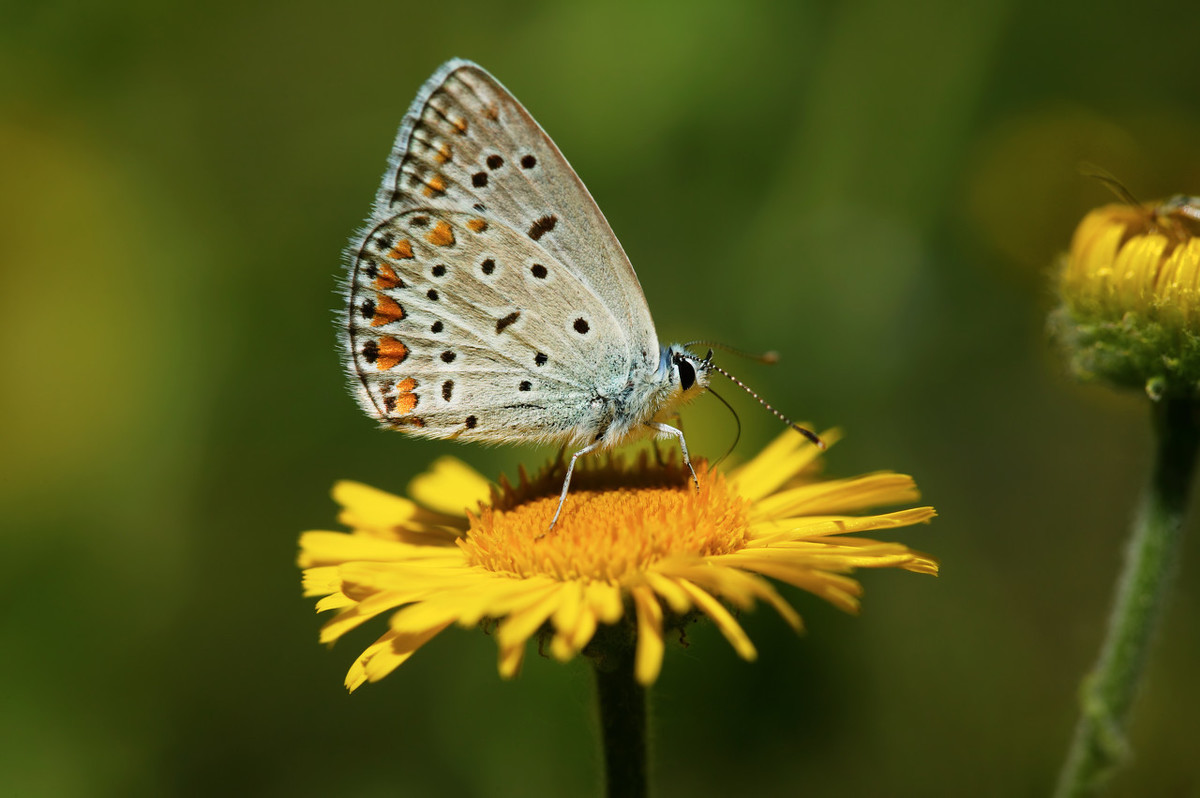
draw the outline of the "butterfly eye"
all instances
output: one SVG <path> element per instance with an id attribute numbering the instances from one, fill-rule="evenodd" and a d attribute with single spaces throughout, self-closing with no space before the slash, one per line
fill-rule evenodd
<path id="1" fill-rule="evenodd" d="M 683 391 L 687 391 L 696 381 L 696 373 L 694 368 L 690 362 L 685 358 L 681 357 L 676 357 L 675 364 L 679 372 L 680 384 Z"/>

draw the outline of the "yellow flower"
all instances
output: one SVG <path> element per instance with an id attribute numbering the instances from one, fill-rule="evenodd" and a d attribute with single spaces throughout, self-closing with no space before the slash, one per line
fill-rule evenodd
<path id="1" fill-rule="evenodd" d="M 1119 385 L 1143 388 L 1156 400 L 1164 395 L 1195 395 L 1200 389 L 1200 236 L 1200 200 L 1183 196 L 1147 205 L 1113 204 L 1091 211 L 1078 226 L 1058 277 L 1062 306 L 1051 318 L 1051 329 L 1065 348 L 1074 372 L 1083 379 L 1102 378 Z"/>
<path id="2" fill-rule="evenodd" d="M 742 658 L 753 660 L 756 648 L 725 604 L 744 610 L 760 600 L 770 604 L 797 631 L 801 619 L 764 576 L 808 590 L 847 611 L 857 611 L 861 586 L 845 574 L 861 567 L 895 567 L 936 575 L 937 561 L 897 543 L 880 542 L 852 535 L 928 522 L 935 514 L 930 506 L 874 515 L 849 515 L 871 507 L 908 503 L 919 497 L 911 477 L 884 472 L 847 479 L 817 479 L 817 448 L 789 431 L 749 462 L 726 473 L 698 461 L 699 491 L 678 461 L 652 466 L 647 451 L 631 464 L 617 456 L 580 460 L 559 524 L 547 532 L 562 482 L 562 463 L 555 461 L 532 479 L 523 470 L 515 487 L 502 477 L 497 487 L 455 459 L 442 458 L 409 485 L 414 501 L 351 482 L 337 483 L 333 496 L 343 508 L 339 518 L 352 532 L 307 531 L 300 539 L 305 594 L 322 597 L 317 609 L 338 611 L 322 629 L 321 640 L 328 643 L 381 613 L 392 612 L 389 630 L 360 655 L 345 678 L 348 689 L 383 678 L 447 626 L 494 621 L 502 677 L 517 673 L 528 639 L 536 635 L 549 642 L 549 652 L 562 662 L 585 650 L 600 626 L 626 624 L 636 637 L 635 676 L 643 686 L 655 681 L 662 665 L 664 632 L 702 614 L 713 621 Z"/>

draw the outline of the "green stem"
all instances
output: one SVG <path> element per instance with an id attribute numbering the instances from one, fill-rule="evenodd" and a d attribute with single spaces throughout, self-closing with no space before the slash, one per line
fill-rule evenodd
<path id="1" fill-rule="evenodd" d="M 1096 665 L 1084 680 L 1081 691 L 1081 713 L 1055 795 L 1059 798 L 1075 798 L 1097 794 L 1128 753 L 1125 729 L 1157 621 L 1165 604 L 1182 535 L 1181 529 L 1200 444 L 1200 418 L 1196 401 L 1166 398 L 1154 404 L 1156 452 L 1152 476 L 1136 516 L 1105 639 Z"/>
<path id="2" fill-rule="evenodd" d="M 623 641 L 606 647 L 604 656 L 593 657 L 593 668 L 596 680 L 606 779 L 606 795 L 610 798 L 644 798 L 648 795 L 647 756 L 646 688 L 638 684 L 634 676 L 634 648 L 632 643 Z"/>

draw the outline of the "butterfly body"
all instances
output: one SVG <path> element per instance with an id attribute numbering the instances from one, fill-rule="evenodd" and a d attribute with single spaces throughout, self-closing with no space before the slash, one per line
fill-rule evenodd
<path id="1" fill-rule="evenodd" d="M 443 65 L 423 86 L 401 125 L 371 216 L 350 246 L 342 343 L 347 375 L 360 406 L 383 425 L 417 436 L 494 443 L 532 442 L 584 447 L 576 455 L 646 435 L 683 437 L 664 422 L 677 407 L 706 389 L 711 363 L 678 345 L 660 346 L 637 276 L 598 207 L 555 145 L 514 97 L 486 71 L 470 62 L 455 60 Z"/>

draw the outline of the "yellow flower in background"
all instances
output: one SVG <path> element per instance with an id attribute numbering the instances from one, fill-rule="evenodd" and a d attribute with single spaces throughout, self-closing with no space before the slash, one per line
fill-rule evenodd
<path id="1" fill-rule="evenodd" d="M 411 501 L 356 483 L 338 482 L 333 497 L 343 507 L 339 518 L 352 532 L 307 531 L 300 539 L 305 595 L 321 597 L 317 610 L 338 612 L 322 629 L 321 641 L 330 642 L 381 613 L 391 613 L 389 630 L 358 657 L 345 679 L 349 689 L 383 678 L 447 626 L 494 621 L 502 677 L 515 676 L 531 636 L 549 641 L 548 652 L 563 662 L 584 651 L 601 625 L 627 625 L 636 638 L 635 677 L 644 686 L 656 680 L 663 660 L 664 631 L 702 615 L 712 620 L 742 658 L 753 660 L 757 650 L 726 605 L 745 610 L 761 600 L 773 606 L 791 627 L 801 629 L 801 619 L 765 577 L 803 588 L 849 612 L 857 611 L 861 585 L 846 575 L 860 567 L 894 567 L 936 575 L 936 561 L 903 545 L 862 538 L 856 534 L 928 522 L 936 513 L 929 506 L 880 514 L 852 515 L 868 508 L 909 503 L 919 498 L 911 477 L 884 472 L 846 479 L 822 480 L 816 476 L 819 450 L 789 431 L 748 463 L 726 472 L 698 463 L 700 489 L 696 491 L 680 462 L 652 466 L 647 451 L 632 463 L 615 456 L 581 461 L 558 526 L 547 532 L 562 482 L 562 464 L 554 461 L 533 479 L 522 472 L 516 487 L 502 477 L 497 487 L 457 460 L 444 457 L 410 484 Z"/>
<path id="2" fill-rule="evenodd" d="M 1060 310 L 1051 317 L 1051 329 L 1067 352 L 1073 371 L 1083 379 L 1101 378 L 1122 386 L 1144 388 L 1154 399 L 1166 395 L 1195 395 L 1200 389 L 1200 237 L 1200 199 L 1180 196 L 1163 202 L 1143 204 L 1112 204 L 1094 210 L 1080 222 L 1059 273 Z"/>
<path id="3" fill-rule="evenodd" d="M 1059 274 L 1060 307 L 1051 315 L 1050 325 L 1077 377 L 1144 389 L 1149 398 L 1156 446 L 1152 471 L 1132 527 L 1105 637 L 1095 664 L 1081 684 L 1079 720 L 1054 793 L 1062 798 L 1099 794 L 1114 771 L 1129 757 L 1127 725 L 1155 629 L 1167 603 L 1171 579 L 1177 564 L 1200 445 L 1200 237 L 1200 199 L 1183 196 L 1142 206 L 1115 178 L 1101 170 L 1087 170 L 1126 199 L 1126 204 L 1105 206 L 1088 214 L 1079 225 Z"/>

